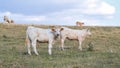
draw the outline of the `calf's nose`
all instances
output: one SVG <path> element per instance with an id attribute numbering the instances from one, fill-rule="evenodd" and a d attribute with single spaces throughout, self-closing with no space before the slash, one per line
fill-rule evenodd
<path id="1" fill-rule="evenodd" d="M 59 34 L 56 35 L 59 36 Z"/>

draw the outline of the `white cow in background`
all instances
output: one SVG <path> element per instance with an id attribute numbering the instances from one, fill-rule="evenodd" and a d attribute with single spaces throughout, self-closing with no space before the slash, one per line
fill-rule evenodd
<path id="1" fill-rule="evenodd" d="M 38 41 L 46 43 L 48 43 L 48 52 L 50 56 L 52 54 L 52 50 L 51 52 L 53 42 L 57 37 L 58 39 L 59 34 L 60 34 L 58 29 L 53 28 L 51 29 L 46 29 L 38 28 L 30 26 L 27 28 L 26 35 L 26 43 L 28 51 L 28 54 L 31 55 L 30 44 L 31 43 L 34 51 L 36 55 L 39 55 L 36 48 L 36 42 Z"/>
<path id="2" fill-rule="evenodd" d="M 65 27 L 61 27 L 60 32 L 61 46 L 62 50 L 64 50 L 64 43 L 65 39 L 74 40 L 78 40 L 79 42 L 79 47 L 78 47 L 81 51 L 82 49 L 81 45 L 83 40 L 85 39 L 87 35 L 91 35 L 91 33 L 89 29 L 85 29 L 79 30 L 72 29 Z"/>
<path id="3" fill-rule="evenodd" d="M 8 24 L 14 23 L 14 20 L 8 18 L 8 16 L 4 16 L 4 22 L 6 23 L 10 23 Z"/>

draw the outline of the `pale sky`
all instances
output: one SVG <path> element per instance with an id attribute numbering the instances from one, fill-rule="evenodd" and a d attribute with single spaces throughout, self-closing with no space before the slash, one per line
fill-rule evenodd
<path id="1" fill-rule="evenodd" d="M 16 21 L 15 22 L 15 23 L 22 24 L 33 24 L 56 25 L 72 25 L 74 26 L 76 21 L 80 21 L 84 22 L 86 26 L 120 26 L 120 7 L 120 0 L 0 0 L 0 22 L 3 22 L 3 16 L 6 15 L 10 18 Z"/>

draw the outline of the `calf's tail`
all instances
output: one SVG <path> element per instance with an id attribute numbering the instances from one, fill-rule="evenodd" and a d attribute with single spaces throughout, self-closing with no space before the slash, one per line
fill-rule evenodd
<path id="1" fill-rule="evenodd" d="M 31 47 L 30 46 L 30 40 L 27 34 L 26 36 L 25 42 L 25 46 Z"/>

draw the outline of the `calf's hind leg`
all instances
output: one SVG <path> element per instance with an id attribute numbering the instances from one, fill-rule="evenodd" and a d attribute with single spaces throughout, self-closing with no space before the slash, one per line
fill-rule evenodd
<path id="1" fill-rule="evenodd" d="M 82 46 L 82 41 L 79 40 L 79 45 L 78 50 L 79 48 L 82 52 L 82 48 L 81 44 Z"/>
<path id="2" fill-rule="evenodd" d="M 36 55 L 39 55 L 36 48 L 36 40 L 32 42 L 32 46 L 34 51 Z"/>

